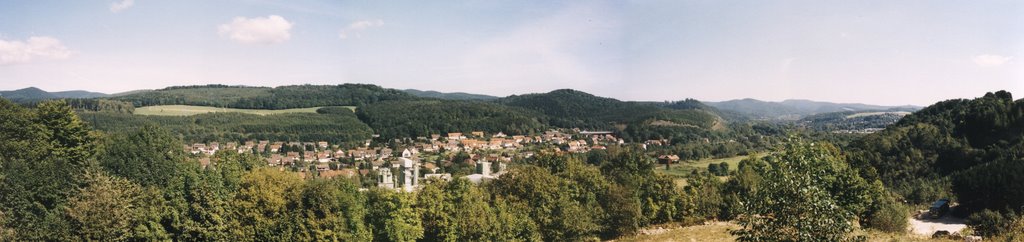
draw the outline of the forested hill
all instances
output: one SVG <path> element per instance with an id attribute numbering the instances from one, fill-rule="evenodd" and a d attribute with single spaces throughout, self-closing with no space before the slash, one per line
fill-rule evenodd
<path id="1" fill-rule="evenodd" d="M 22 89 L 9 91 L 0 91 L 0 97 L 2 97 L 14 101 L 37 101 L 49 99 L 70 98 L 91 98 L 108 96 L 107 94 L 77 90 L 75 91 L 48 92 L 35 87 L 31 87 Z"/>
<path id="2" fill-rule="evenodd" d="M 457 92 L 447 93 L 435 91 L 424 91 L 413 89 L 405 89 L 404 92 L 411 94 L 415 96 L 427 98 L 433 98 L 449 100 L 494 100 L 500 98 L 493 96 L 478 94 L 474 94 L 461 92 Z"/>
<path id="3" fill-rule="evenodd" d="M 787 100 L 780 102 L 771 102 L 752 99 L 748 98 L 718 102 L 703 102 L 707 105 L 723 110 L 731 111 L 747 115 L 756 119 L 781 120 L 796 120 L 809 115 L 824 113 L 851 111 L 916 111 L 920 107 L 910 106 L 887 106 L 871 105 L 855 103 L 838 103 L 822 102 L 806 100 Z"/>
<path id="4" fill-rule="evenodd" d="M 650 103 L 626 102 L 614 99 L 595 96 L 584 92 L 568 89 L 563 89 L 541 94 L 514 95 L 496 101 L 502 104 L 532 110 L 550 117 L 550 125 L 562 127 L 575 127 L 593 129 L 604 129 L 611 130 L 623 125 L 652 124 L 670 126 L 683 126 L 710 129 L 721 121 L 719 117 L 708 111 L 696 109 L 673 109 L 661 107 Z"/>
<path id="5" fill-rule="evenodd" d="M 452 132 L 462 132 L 483 131 L 489 133 L 505 132 L 511 134 L 533 134 L 545 131 L 549 126 L 544 125 L 542 116 L 524 109 L 485 102 L 450 100 L 415 100 L 413 101 L 390 101 L 360 106 L 357 110 L 358 117 L 382 137 L 386 139 L 416 137 L 426 137 L 432 134 L 442 134 Z"/>
<path id="6" fill-rule="evenodd" d="M 860 166 L 866 177 L 877 177 L 913 203 L 921 203 L 952 195 L 963 205 L 971 210 L 988 209 L 1003 211 L 1007 209 L 1020 210 L 1024 204 L 1024 99 L 1014 101 L 1010 93 L 1001 91 L 971 100 L 959 99 L 940 102 L 909 115 L 880 132 L 866 136 L 851 145 L 848 159 L 856 166 Z"/>
<path id="7" fill-rule="evenodd" d="M 323 106 L 355 106 L 389 100 L 408 100 L 418 98 L 402 91 L 366 84 L 343 84 L 341 85 L 309 85 L 281 86 L 277 88 L 238 86 L 214 85 L 171 87 L 158 90 L 136 93 L 115 97 L 111 99 L 130 102 L 137 106 L 168 105 L 190 105 L 254 109 L 276 109 L 299 108 Z"/>

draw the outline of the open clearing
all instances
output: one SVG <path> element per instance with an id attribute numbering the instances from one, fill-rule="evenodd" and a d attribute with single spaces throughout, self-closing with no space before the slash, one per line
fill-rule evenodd
<path id="1" fill-rule="evenodd" d="M 714 159 L 706 159 L 695 161 L 681 161 L 675 164 L 672 164 L 670 169 L 666 170 L 664 164 L 658 164 L 657 170 L 663 173 L 677 177 L 682 177 L 690 174 L 694 170 L 706 170 L 709 164 L 718 164 L 724 162 L 729 164 L 729 170 L 732 171 L 736 170 L 740 161 L 747 158 L 749 156 L 737 156 L 733 157 Z"/>
<path id="2" fill-rule="evenodd" d="M 202 106 L 180 105 L 159 105 L 155 106 L 151 106 L 136 108 L 133 114 L 140 115 L 175 116 L 185 116 L 209 113 L 222 112 L 234 112 L 261 115 L 293 113 L 315 113 L 317 109 L 322 108 L 322 107 L 301 108 L 291 109 L 274 110 L 262 109 L 247 109 L 225 108 Z M 354 110 L 355 107 L 346 106 L 349 108 Z"/>
<path id="3" fill-rule="evenodd" d="M 930 236 L 937 231 L 944 230 L 953 233 L 958 232 L 964 229 L 966 225 L 963 219 L 956 218 L 948 215 L 938 219 L 925 219 L 920 215 L 910 217 L 910 226 L 912 230 L 912 233 L 925 236 Z"/>
<path id="4" fill-rule="evenodd" d="M 706 159 L 695 161 L 681 161 L 677 164 L 673 164 L 670 169 L 666 170 L 664 164 L 660 164 L 655 167 L 655 172 L 665 174 L 673 177 L 676 184 L 680 186 L 684 186 L 687 184 L 685 177 L 695 170 L 706 171 L 708 164 L 718 164 L 724 162 L 729 163 L 729 171 L 735 171 L 738 167 L 740 161 L 749 157 L 750 156 L 737 156 L 733 157 L 712 159 Z M 720 177 L 723 181 L 727 180 L 727 177 Z"/>

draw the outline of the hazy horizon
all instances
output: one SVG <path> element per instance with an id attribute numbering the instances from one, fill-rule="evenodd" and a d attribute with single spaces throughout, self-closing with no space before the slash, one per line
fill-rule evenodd
<path id="1" fill-rule="evenodd" d="M 750 98 L 766 101 L 801 99 L 842 103 L 925 106 L 946 99 L 975 97 L 1003 89 L 1024 97 L 1024 10 L 1024 2 L 1008 1 L 953 2 L 829 1 L 745 2 L 700 1 L 627 1 L 509 2 L 458 1 L 426 4 L 418 2 L 343 2 L 310 0 L 282 2 L 257 0 L 207 1 L 182 1 L 112 0 L 108 1 L 24 2 L 4 3 L 0 17 L 0 90 L 13 90 L 33 86 L 48 91 L 81 90 L 109 93 L 174 86 L 215 84 L 261 86 L 315 84 L 368 83 L 388 88 L 460 92 L 498 96 L 543 92 L 567 88 L 628 101 L 660 101 L 692 98 L 708 102 Z"/>

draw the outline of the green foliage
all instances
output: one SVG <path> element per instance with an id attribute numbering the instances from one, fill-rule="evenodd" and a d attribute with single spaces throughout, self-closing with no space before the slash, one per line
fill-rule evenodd
<path id="1" fill-rule="evenodd" d="M 73 231 L 77 240 L 90 241 L 124 241 L 142 239 L 167 240 L 170 236 L 158 226 L 153 226 L 157 221 L 148 213 L 153 212 L 150 208 L 154 205 L 142 187 L 123 178 L 111 177 L 101 173 L 88 173 L 86 177 L 88 185 L 68 201 L 66 212 Z"/>
<path id="2" fill-rule="evenodd" d="M 728 176 L 729 174 L 729 164 L 726 162 L 723 162 L 719 163 L 712 163 L 708 164 L 707 171 L 711 174 L 717 176 Z"/>
<path id="3" fill-rule="evenodd" d="M 115 175 L 126 178 L 143 186 L 155 186 L 165 187 L 171 184 L 172 180 L 178 178 L 178 167 L 185 157 L 181 148 L 182 142 L 165 130 L 157 126 L 147 125 L 136 131 L 128 133 L 117 133 L 107 140 L 104 151 L 100 156 L 100 165 L 105 169 Z"/>
<path id="4" fill-rule="evenodd" d="M 609 98 L 598 97 L 587 93 L 569 89 L 562 89 L 542 94 L 513 95 L 496 101 L 501 104 L 535 111 L 545 116 L 547 124 L 558 127 L 610 130 L 617 130 L 616 124 L 626 125 L 626 129 L 621 131 L 621 135 L 628 140 L 639 141 L 650 139 L 670 138 L 678 133 L 686 134 L 701 133 L 712 128 L 719 121 L 717 116 L 708 111 L 695 109 L 673 109 L 661 107 L 650 103 L 625 102 Z"/>
<path id="5" fill-rule="evenodd" d="M 955 176 L 952 182 L 954 192 L 958 195 L 959 201 L 964 208 L 976 208 L 1009 209 L 1021 213 L 1024 208 L 1024 160 L 999 160 L 973 167 Z"/>
<path id="6" fill-rule="evenodd" d="M 228 141 L 263 140 L 296 141 L 326 141 L 337 144 L 345 144 L 360 143 L 371 138 L 372 130 L 350 113 L 338 112 L 327 114 L 298 113 L 270 115 L 258 115 L 235 113 L 215 113 L 186 116 L 146 116 L 114 113 L 92 112 L 79 113 L 84 119 L 100 130 L 116 133 L 121 132 L 130 132 L 151 125 L 160 126 L 177 135 L 186 142 Z"/>
<path id="7" fill-rule="evenodd" d="M 85 171 L 94 166 L 92 159 L 96 151 L 95 137 L 91 134 L 87 125 L 76 117 L 69 106 L 64 101 L 47 101 L 40 104 L 33 110 L 27 110 L 5 100 L 0 100 L 0 139 L 0 178 L 3 183 L 0 187 L 0 206 L 9 217 L 5 226 L 14 230 L 18 235 L 20 240 L 64 240 L 70 238 L 70 226 L 64 218 L 63 208 L 66 204 L 67 199 L 77 193 L 82 185 L 86 184 Z"/>
<path id="8" fill-rule="evenodd" d="M 891 233 L 902 233 L 907 231 L 909 220 L 908 208 L 900 203 L 887 200 L 879 204 L 877 211 L 875 211 L 867 217 L 865 225 L 868 227 Z"/>
<path id="9" fill-rule="evenodd" d="M 443 99 L 448 100 L 493 100 L 498 98 L 498 97 L 486 95 L 465 93 L 461 92 L 447 93 L 443 93 L 435 91 L 424 91 L 413 89 L 406 89 L 401 91 L 420 97 L 429 98 Z"/>
<path id="10" fill-rule="evenodd" d="M 83 111 L 103 112 L 126 113 L 134 113 L 135 106 L 132 103 L 120 101 L 104 99 L 64 99 L 73 109 Z"/>
<path id="11" fill-rule="evenodd" d="M 431 134 L 442 134 L 450 132 L 460 132 L 483 131 L 489 133 L 505 132 L 511 134 L 530 134 L 542 131 L 546 127 L 538 121 L 537 115 L 521 109 L 489 103 L 468 101 L 428 100 L 420 101 L 397 101 L 383 102 L 362 106 L 357 111 L 358 117 L 386 139 L 414 137 L 425 137 Z"/>
<path id="12" fill-rule="evenodd" d="M 1022 168 L 1019 157 L 1024 157 L 1024 100 L 1013 101 L 1009 92 L 999 91 L 971 100 L 958 99 L 940 102 L 905 117 L 896 124 L 881 132 L 866 136 L 852 144 L 848 156 L 851 163 L 861 169 L 863 176 L 870 179 L 879 178 L 911 203 L 916 204 L 931 202 L 938 198 L 947 197 L 952 193 L 961 200 L 962 207 L 968 211 L 976 211 L 986 208 L 998 210 L 1009 208 L 1019 211 L 1024 202 Z"/>
<path id="13" fill-rule="evenodd" d="M 491 188 L 493 193 L 512 202 L 521 202 L 530 207 L 530 216 L 539 226 L 543 240 L 550 241 L 576 241 L 594 237 L 600 229 L 600 219 L 593 216 L 593 207 L 584 208 L 580 201 L 573 200 L 569 191 L 562 189 L 566 182 L 546 169 L 530 165 L 525 165 L 511 171 L 493 183 Z"/>
<path id="14" fill-rule="evenodd" d="M 742 241 L 841 241 L 854 239 L 847 235 L 854 229 L 850 223 L 868 202 L 865 188 L 867 184 L 838 157 L 838 151 L 828 145 L 803 143 L 796 140 L 781 153 L 774 154 L 766 158 L 768 165 L 761 173 L 762 182 L 751 195 L 744 198 L 744 215 L 737 221 L 744 227 L 734 232 Z"/>
<path id="15" fill-rule="evenodd" d="M 291 237 L 288 218 L 290 215 L 289 208 L 295 207 L 294 200 L 299 197 L 302 191 L 303 182 L 298 175 L 269 168 L 254 170 L 242 177 L 239 191 L 231 201 L 231 211 L 232 221 L 230 231 L 233 238 L 246 241 L 276 241 L 287 240 Z"/>
<path id="16" fill-rule="evenodd" d="M 1009 230 L 1013 224 L 1013 216 L 1005 217 L 1001 213 L 991 210 L 985 209 L 981 211 L 974 213 L 967 217 L 965 223 L 975 231 L 975 234 L 986 237 L 1003 234 Z"/>
<path id="17" fill-rule="evenodd" d="M 357 184 L 348 180 L 329 180 L 315 179 L 308 182 L 303 189 L 300 199 L 297 219 L 294 223 L 296 236 L 291 239 L 299 241 L 371 241 L 370 231 L 363 222 L 367 212 L 365 206 L 366 201 Z"/>
<path id="18" fill-rule="evenodd" d="M 717 217 L 722 213 L 721 209 L 723 204 L 722 187 L 723 185 L 719 179 L 710 173 L 699 173 L 698 175 L 692 176 L 688 179 L 688 183 L 684 190 L 687 197 L 691 197 L 695 199 L 691 202 L 694 210 L 689 213 L 688 216 L 704 219 L 712 219 Z"/>
<path id="19" fill-rule="evenodd" d="M 424 229 L 420 218 L 420 214 L 414 206 L 415 198 L 410 194 L 396 192 L 382 189 L 374 188 L 367 192 L 367 205 L 368 212 L 365 220 L 367 224 L 371 229 L 375 241 L 400 241 L 404 242 L 417 240 L 422 238 L 424 234 Z"/>
<path id="20" fill-rule="evenodd" d="M 367 84 L 343 84 L 334 86 L 322 85 L 309 85 L 283 86 L 274 88 L 215 85 L 171 87 L 163 89 L 120 96 L 111 98 L 115 100 L 130 102 L 137 106 L 172 105 L 191 105 L 250 109 L 277 109 L 300 108 L 324 106 L 357 106 L 387 100 L 403 100 L 416 99 L 416 97 L 400 91 Z"/>
<path id="21" fill-rule="evenodd" d="M 425 186 L 417 195 L 417 204 L 420 209 L 425 233 L 423 239 L 427 241 L 493 241 L 503 238 L 516 238 L 515 229 L 509 228 L 503 224 L 496 223 L 498 219 L 497 212 L 490 206 L 491 202 L 486 193 L 465 179 L 457 179 L 451 182 L 440 181 L 433 181 Z"/>

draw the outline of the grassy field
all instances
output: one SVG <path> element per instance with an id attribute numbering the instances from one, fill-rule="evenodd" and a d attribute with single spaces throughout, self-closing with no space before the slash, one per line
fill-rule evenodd
<path id="1" fill-rule="evenodd" d="M 281 114 L 290 113 L 314 113 L 321 107 L 303 108 L 277 110 L 255 109 L 246 109 L 224 108 L 201 106 L 179 105 L 160 105 L 156 106 L 151 106 L 136 108 L 133 114 L 140 115 L 175 116 L 185 116 L 208 113 L 221 112 L 235 112 L 259 115 Z M 354 107 L 348 107 L 350 108 L 354 110 Z"/>
<path id="2" fill-rule="evenodd" d="M 708 225 L 700 225 L 677 228 L 670 228 L 665 232 L 657 234 L 629 236 L 630 237 L 621 238 L 615 241 L 629 242 L 638 241 L 663 241 L 684 242 L 695 241 L 700 242 L 735 241 L 736 237 L 731 235 L 728 231 L 740 228 L 737 224 L 724 223 L 716 223 Z"/>
<path id="3" fill-rule="evenodd" d="M 696 161 L 682 161 L 677 164 L 673 164 L 670 169 L 666 170 L 664 165 L 659 165 L 655 168 L 655 172 L 665 174 L 674 177 L 677 185 L 684 186 L 687 184 L 685 179 L 693 170 L 706 171 L 708 164 L 718 164 L 724 162 L 728 163 L 730 171 L 735 171 L 738 167 L 740 161 L 747 158 L 749 156 L 736 156 L 732 157 L 715 159 L 707 159 Z M 722 177 L 723 181 L 728 179 L 726 177 Z"/>
<path id="4" fill-rule="evenodd" d="M 737 225 L 729 222 L 719 222 L 708 225 L 698 225 L 694 226 L 667 228 L 672 226 L 666 226 L 667 230 L 661 233 L 655 234 L 629 236 L 615 240 L 624 242 L 643 241 L 685 242 L 692 241 L 736 241 L 736 237 L 730 234 L 729 231 L 741 228 Z M 939 239 L 933 239 L 923 236 L 919 236 L 908 233 L 904 234 L 896 234 L 880 232 L 872 230 L 868 231 L 860 230 L 853 233 L 855 235 L 862 235 L 867 237 L 867 241 L 872 242 L 905 241 L 936 242 L 951 242 L 955 240 Z"/>

